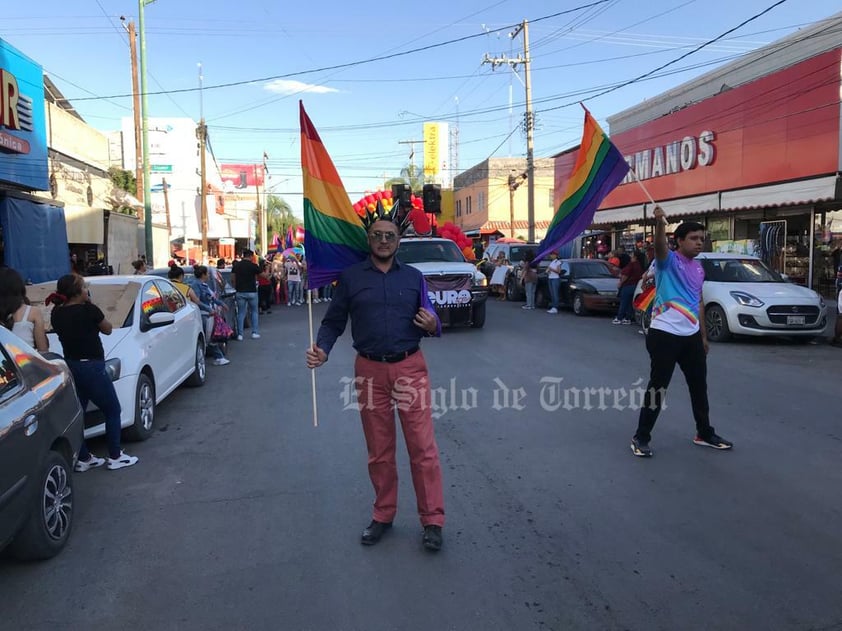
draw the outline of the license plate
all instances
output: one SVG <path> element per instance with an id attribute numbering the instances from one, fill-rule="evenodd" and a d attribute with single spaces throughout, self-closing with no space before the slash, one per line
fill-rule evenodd
<path id="1" fill-rule="evenodd" d="M 805 325 L 805 316 L 801 315 L 792 315 L 787 317 L 787 325 Z"/>

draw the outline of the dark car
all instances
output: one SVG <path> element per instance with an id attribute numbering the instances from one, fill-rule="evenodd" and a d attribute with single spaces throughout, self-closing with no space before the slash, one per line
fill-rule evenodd
<path id="1" fill-rule="evenodd" d="M 69 370 L 61 358 L 47 359 L 26 344 L 5 328 L 0 325 L 0 549 L 7 546 L 7 552 L 20 559 L 44 559 L 52 557 L 62 549 L 70 535 L 74 518 L 73 470 L 83 438 L 83 415 Z"/>
<path id="2" fill-rule="evenodd" d="M 570 307 L 576 315 L 585 315 L 591 311 L 612 312 L 619 308 L 618 279 L 619 270 L 605 261 L 598 259 L 562 259 L 560 282 L 560 305 Z M 541 308 L 548 305 L 550 296 L 546 268 L 539 275 L 536 291 L 536 305 Z"/>

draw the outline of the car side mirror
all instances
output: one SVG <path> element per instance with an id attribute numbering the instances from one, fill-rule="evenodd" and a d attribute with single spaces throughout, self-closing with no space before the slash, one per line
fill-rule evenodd
<path id="1" fill-rule="evenodd" d="M 175 322 L 175 317 L 173 313 L 169 312 L 155 312 L 144 318 L 145 322 L 144 331 L 170 325 Z"/>

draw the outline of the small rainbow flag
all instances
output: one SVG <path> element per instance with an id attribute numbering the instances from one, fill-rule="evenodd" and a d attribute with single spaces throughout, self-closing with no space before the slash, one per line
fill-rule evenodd
<path id="1" fill-rule="evenodd" d="M 650 284 L 644 288 L 642 292 L 635 297 L 633 304 L 634 309 L 638 311 L 645 311 L 650 308 L 654 299 L 656 292 L 655 284 Z"/>
<path id="2" fill-rule="evenodd" d="M 364 259 L 368 253 L 367 235 L 361 220 L 355 211 L 332 161 L 300 100 L 301 160 L 303 178 L 304 240 L 308 268 L 307 289 L 315 289 L 332 283 L 346 267 Z"/>
<path id="3" fill-rule="evenodd" d="M 584 105 L 585 115 L 583 134 L 576 162 L 567 184 L 566 191 L 549 227 L 545 237 L 540 244 L 535 259 L 535 263 L 561 246 L 571 241 L 591 224 L 596 210 L 602 201 L 625 177 L 629 170 L 629 166 L 620 152 L 613 144 Z"/>

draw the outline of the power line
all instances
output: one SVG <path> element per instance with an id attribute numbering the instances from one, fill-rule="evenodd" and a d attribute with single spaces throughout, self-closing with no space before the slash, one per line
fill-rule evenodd
<path id="1" fill-rule="evenodd" d="M 409 55 L 455 44 L 486 36 L 488 32 L 482 32 L 400 52 L 377 56 L 361 60 L 317 68 L 261 78 L 250 79 L 205 86 L 205 90 L 220 89 L 258 83 L 263 83 L 275 80 L 363 65 Z M 597 0 L 591 3 L 534 19 L 531 23 L 547 20 L 609 2 L 615 0 Z M 147 92 L 147 96 L 153 95 L 185 93 L 199 91 L 196 87 L 153 92 Z M 492 33 L 506 31 L 517 26 L 517 24 L 513 24 L 487 31 Z M 131 94 L 119 94 L 100 98 L 124 98 L 134 96 Z M 87 101 L 96 99 L 84 97 L 73 100 L 80 101 Z"/>

